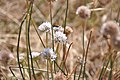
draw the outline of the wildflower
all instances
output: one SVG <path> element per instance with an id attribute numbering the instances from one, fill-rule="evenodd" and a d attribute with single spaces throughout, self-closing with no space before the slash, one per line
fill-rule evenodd
<path id="1" fill-rule="evenodd" d="M 55 32 L 55 33 L 54 37 L 56 42 L 61 42 L 66 43 L 67 42 L 67 38 L 65 34 L 63 32 L 59 31 Z"/>
<path id="2" fill-rule="evenodd" d="M 83 19 L 87 19 L 90 18 L 91 11 L 88 7 L 84 6 L 81 6 L 77 8 L 76 13 L 78 15 Z"/>
<path id="3" fill-rule="evenodd" d="M 45 48 L 43 52 L 41 52 L 40 56 L 47 58 L 47 59 L 51 59 L 51 61 L 54 61 L 57 57 L 55 53 L 52 48 Z"/>
<path id="4" fill-rule="evenodd" d="M 32 52 L 31 54 L 33 59 L 34 58 L 35 58 L 39 56 L 41 54 L 38 52 Z M 30 58 L 30 55 L 29 56 Z"/>
<path id="5" fill-rule="evenodd" d="M 38 28 L 41 32 L 49 32 L 51 28 L 51 26 L 50 22 L 45 22 L 41 24 Z"/>
<path id="6" fill-rule="evenodd" d="M 120 33 L 119 24 L 118 26 L 117 22 L 113 21 L 108 21 L 102 25 L 101 32 L 103 35 L 108 36 L 109 34 L 110 38 L 110 42 L 113 49 L 114 47 L 114 49 L 119 51 L 120 49 Z"/>
<path id="7" fill-rule="evenodd" d="M 101 28 L 101 33 L 106 36 L 109 35 L 112 37 L 112 36 L 116 36 L 120 31 L 119 28 L 119 24 L 118 26 L 117 22 L 113 21 L 108 21 L 104 23 Z"/>

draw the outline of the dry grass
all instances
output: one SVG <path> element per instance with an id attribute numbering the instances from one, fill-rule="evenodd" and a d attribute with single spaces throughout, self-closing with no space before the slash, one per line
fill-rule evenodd
<path id="1" fill-rule="evenodd" d="M 73 31 L 68 37 L 69 43 L 73 42 L 72 46 L 67 57 L 66 66 L 69 73 L 70 78 L 68 79 L 73 80 L 73 75 L 76 70 L 76 76 L 80 75 L 79 74 L 80 66 L 76 67 L 77 63 L 81 60 L 83 52 L 82 45 L 82 28 L 83 22 L 77 14 L 76 16 L 76 10 L 80 5 L 85 4 L 89 5 L 91 9 L 93 9 L 91 16 L 86 25 L 85 36 L 86 37 L 85 48 L 87 48 L 87 43 L 90 36 L 90 31 L 92 31 L 91 41 L 87 57 L 86 70 L 87 80 L 98 80 L 99 75 L 104 63 L 107 64 L 107 61 L 109 61 L 109 56 L 111 52 L 110 52 L 109 51 L 109 47 L 106 41 L 106 39 L 104 39 L 100 33 L 100 29 L 103 22 L 103 16 L 107 16 L 107 20 L 115 20 L 119 22 L 120 22 L 119 14 L 120 10 L 119 0 L 110 0 L 114 2 L 105 3 L 103 4 L 100 2 L 105 1 L 109 1 L 107 0 L 69 0 L 68 16 L 67 21 L 67 25 L 72 27 Z M 21 75 L 18 68 L 17 61 L 17 43 L 19 28 L 23 15 L 27 9 L 26 1 L 24 0 L 0 0 L 0 51 L 3 49 L 7 51 L 6 53 L 8 54 L 12 53 L 14 56 L 14 60 L 13 58 L 11 62 L 5 63 L 0 62 L 0 79 L 5 78 L 2 80 L 8 80 L 13 78 L 13 76 L 10 71 L 9 67 L 13 67 L 12 70 L 15 74 L 16 77 L 21 79 Z M 34 1 L 32 17 L 34 20 L 37 26 L 39 26 L 42 22 L 47 21 L 51 22 L 50 21 L 49 14 L 49 3 L 45 0 L 36 0 Z M 65 0 L 59 0 L 57 1 L 52 3 L 52 7 L 53 21 L 54 24 L 63 26 L 64 19 L 65 15 L 66 5 Z M 39 40 L 39 38 L 33 26 L 34 25 L 31 25 L 30 34 L 31 47 L 32 51 L 36 51 L 41 52 L 44 48 Z M 118 54 L 111 57 L 115 58 L 113 70 L 113 79 L 111 80 L 119 80 L 120 78 L 120 53 L 116 53 Z M 34 66 L 37 71 L 36 72 L 37 80 L 44 80 L 42 74 L 42 72 L 44 76 L 46 80 L 47 80 L 47 76 L 46 63 L 42 61 L 39 61 L 40 68 L 39 69 L 35 63 Z M 26 54 L 26 39 L 25 34 L 26 36 L 26 31 L 25 24 L 23 24 L 23 27 L 21 35 L 20 48 L 20 53 L 22 53 Z M 61 80 L 66 80 L 67 79 L 61 71 L 54 75 L 55 77 L 56 75 L 55 80 L 57 80 L 56 76 L 57 77 Z M 102 79 L 100 80 L 106 80 L 108 79 L 108 75 L 110 71 L 110 65 L 108 65 Z M 58 62 L 59 66 L 63 55 L 62 48 L 62 44 L 60 44 L 60 46 L 61 50 L 59 50 L 60 56 Z M 46 35 L 42 33 L 39 34 L 42 38 L 45 43 L 45 37 Z M 26 80 L 28 80 L 28 75 L 27 69 L 24 69 L 25 71 Z M 97 8 L 102 8 L 102 10 L 95 10 L 94 12 L 94 9 L 99 9 Z M 52 42 L 48 42 L 50 47 Z M 34 80 L 33 76 L 31 80 Z M 56 43 L 55 48 L 57 45 Z M 113 53 L 115 54 L 115 52 L 112 52 Z M 25 68 L 27 68 L 26 65 Z M 74 79 L 77 80 L 77 79 L 78 78 Z M 0 55 L 1 57 L 1 52 Z"/>

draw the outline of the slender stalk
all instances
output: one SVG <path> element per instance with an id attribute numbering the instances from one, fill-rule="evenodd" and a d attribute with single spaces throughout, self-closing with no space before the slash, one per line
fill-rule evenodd
<path id="1" fill-rule="evenodd" d="M 86 21 L 83 21 L 83 25 L 82 38 L 83 39 L 82 42 L 83 52 L 82 59 L 84 62 L 85 50 L 85 46 L 84 42 L 85 44 L 84 40 L 85 32 L 86 25 Z M 82 63 L 80 70 L 78 80 L 79 80 L 82 72 L 83 66 L 83 65 Z"/>
<path id="2" fill-rule="evenodd" d="M 42 44 L 44 48 L 46 47 L 40 35 L 39 34 L 38 29 L 37 31 L 36 25 L 33 19 L 32 18 L 32 22 L 35 30 Z"/>
<path id="3" fill-rule="evenodd" d="M 64 25 L 63 24 L 64 30 L 64 34 L 65 32 L 66 25 L 68 12 L 69 3 L 68 5 L 69 1 L 67 0 L 66 1 L 66 10 L 65 14 Z"/>
<path id="4" fill-rule="evenodd" d="M 28 28 L 27 30 L 28 26 L 28 17 L 27 15 L 26 24 L 26 45 L 27 53 L 27 57 L 28 69 L 29 76 L 30 80 L 31 80 L 31 75 L 30 64 L 29 55 L 28 42 Z"/>
<path id="5" fill-rule="evenodd" d="M 69 52 L 70 49 L 73 43 L 74 42 L 72 42 L 69 47 L 66 53 L 65 57 L 64 62 L 63 62 L 67 73 L 68 75 L 68 71 L 66 66 L 66 62 Z"/>
<path id="6" fill-rule="evenodd" d="M 65 64 L 69 53 L 69 51 L 73 43 L 73 41 L 68 48 L 67 52 L 65 56 Z"/>
<path id="7" fill-rule="evenodd" d="M 49 80 L 49 61 L 47 59 L 47 80 Z"/>
<path id="8" fill-rule="evenodd" d="M 82 68 L 83 64 L 81 64 L 81 67 L 79 73 L 78 80 L 80 80 L 80 77 L 82 72 Z"/>
<path id="9" fill-rule="evenodd" d="M 18 80 L 11 68 L 10 66 L 9 68 L 12 74 L 15 78 L 17 80 Z"/>
<path id="10" fill-rule="evenodd" d="M 20 72 L 23 80 L 25 80 L 24 76 L 22 72 L 22 70 L 20 64 L 19 53 L 19 49 L 20 39 L 22 28 L 22 26 L 27 16 L 26 14 L 25 14 L 21 23 L 20 26 L 18 38 L 17 49 L 17 59 Z"/>
<path id="11" fill-rule="evenodd" d="M 53 71 L 52 64 L 53 64 L 49 59 L 50 66 L 51 76 L 52 80 L 54 80 L 53 77 L 54 79 L 53 75 Z"/>
<path id="12" fill-rule="evenodd" d="M 23 68 L 24 66 L 24 64 L 22 63 L 23 75 L 25 75 L 25 69 Z"/>
<path id="13" fill-rule="evenodd" d="M 64 65 L 66 52 L 66 44 L 67 43 L 63 44 L 63 55 L 61 65 L 61 66 L 64 70 L 65 65 Z"/>
<path id="14" fill-rule="evenodd" d="M 68 75 L 63 71 L 65 70 L 61 70 L 63 69 L 54 61 L 54 62 L 56 65 L 61 71 L 66 77 Z"/>
<path id="15" fill-rule="evenodd" d="M 30 57 L 31 61 L 31 65 L 33 74 L 34 80 L 36 80 L 36 78 L 34 70 L 33 62 L 31 52 L 30 41 L 30 37 L 29 32 L 30 34 L 30 28 L 31 18 L 33 5 L 33 1 L 31 1 L 30 4 L 31 5 L 30 8 L 29 15 L 28 28 L 28 44 L 30 55 L 31 59 Z"/>
<path id="16" fill-rule="evenodd" d="M 54 36 L 52 23 L 52 9 L 51 0 L 49 5 L 50 7 L 50 20 L 51 24 L 52 36 L 52 46 L 54 52 Z"/>
<path id="17" fill-rule="evenodd" d="M 76 70 L 78 65 L 79 64 L 76 64 L 73 69 L 69 76 L 68 75 L 67 80 L 69 80 L 69 79 Z"/>
<path id="18" fill-rule="evenodd" d="M 113 62 L 111 57 L 110 64 L 110 71 L 109 75 L 108 80 L 112 80 L 112 75 L 113 63 Z"/>
<path id="19" fill-rule="evenodd" d="M 52 30 L 52 47 L 54 52 L 54 33 L 53 33 L 53 26 L 52 25 L 53 23 L 52 23 L 52 4 L 51 4 L 51 0 L 49 6 L 50 6 L 50 22 L 51 22 L 51 30 Z M 54 70 L 56 74 L 55 63 L 54 63 Z M 53 73 L 51 73 L 52 79 L 53 80 Z M 51 67 L 52 67 L 52 66 Z M 51 68 L 52 69 L 52 68 Z"/>
<path id="20" fill-rule="evenodd" d="M 109 59 L 111 58 L 112 54 L 113 53 L 111 53 L 108 58 L 108 61 L 107 59 L 106 59 L 104 63 L 101 71 L 99 76 L 98 80 L 102 80 L 102 76 L 103 76 L 107 68 L 110 61 Z M 107 63 L 106 61 L 107 60 Z"/>
<path id="21" fill-rule="evenodd" d="M 76 80 L 76 70 L 74 71 L 74 80 Z M 76 68 L 77 69 L 77 68 Z"/>
<path id="22" fill-rule="evenodd" d="M 83 80 L 84 80 L 85 72 L 86 68 L 85 70 L 86 66 L 86 64 L 88 52 L 89 47 L 91 39 L 92 31 L 90 33 L 88 44 L 86 50 L 85 61 L 83 71 Z"/>
<path id="23" fill-rule="evenodd" d="M 68 4 L 69 6 L 68 2 L 69 4 L 68 0 L 66 0 L 66 9 L 64 21 L 63 28 L 64 26 L 64 34 L 65 32 L 66 24 L 67 20 L 68 10 Z M 63 69 L 64 69 L 64 65 L 65 67 L 64 63 L 66 52 L 66 44 L 63 44 L 63 56 L 61 64 Z"/>
<path id="24" fill-rule="evenodd" d="M 46 47 L 48 47 L 48 32 L 46 32 Z"/>
<path id="25" fill-rule="evenodd" d="M 117 55 L 114 53 L 111 54 L 110 63 L 110 71 L 108 80 L 112 80 L 113 72 L 114 61 L 115 59 L 114 55 Z M 114 58 L 113 59 L 113 57 L 114 57 Z"/>

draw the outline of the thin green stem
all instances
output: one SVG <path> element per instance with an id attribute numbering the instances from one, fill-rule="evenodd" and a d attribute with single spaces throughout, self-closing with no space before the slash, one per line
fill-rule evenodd
<path id="1" fill-rule="evenodd" d="M 81 26 L 83 26 L 82 37 L 83 40 L 82 41 L 83 53 L 82 57 L 82 61 L 84 61 L 85 51 L 85 46 L 84 42 L 85 44 L 84 39 L 85 33 L 86 21 L 83 21 L 83 25 Z M 78 79 L 79 80 L 82 72 L 83 67 L 83 63 L 82 62 L 81 66 Z"/>
<path id="2" fill-rule="evenodd" d="M 76 80 L 76 71 L 75 69 L 74 76 L 74 80 Z"/>
<path id="3" fill-rule="evenodd" d="M 52 64 L 54 64 L 50 61 L 49 60 L 50 65 L 50 69 L 51 75 L 52 80 L 54 80 L 53 77 L 54 79 L 53 74 L 53 69 Z"/>
<path id="4" fill-rule="evenodd" d="M 54 62 L 56 65 L 61 71 L 66 77 L 68 75 L 63 71 L 65 70 L 62 70 L 60 66 L 54 61 Z"/>
<path id="5" fill-rule="evenodd" d="M 26 14 L 25 14 L 21 23 L 20 26 L 18 38 L 17 49 L 17 59 L 20 72 L 23 80 L 25 80 L 24 76 L 22 72 L 22 70 L 20 64 L 19 53 L 19 49 L 20 39 L 22 28 L 22 26 L 27 16 Z"/>
<path id="6" fill-rule="evenodd" d="M 80 80 L 80 77 L 82 72 L 82 68 L 83 64 L 81 64 L 81 67 L 79 73 L 78 80 Z"/>
<path id="7" fill-rule="evenodd" d="M 26 24 L 26 45 L 27 53 L 27 57 L 28 69 L 29 76 L 30 80 L 31 80 L 31 75 L 30 64 L 29 55 L 28 42 L 28 17 L 27 15 Z"/>
<path id="8" fill-rule="evenodd" d="M 46 47 L 40 35 L 39 34 L 38 29 L 37 31 L 36 25 L 33 19 L 32 18 L 32 22 L 35 30 L 42 44 L 44 48 Z"/>
<path id="9" fill-rule="evenodd" d="M 64 30 L 64 34 L 65 32 L 65 31 L 67 19 L 68 12 L 69 2 L 70 1 L 66 0 L 66 10 L 65 14 L 64 25 L 63 24 Z"/>
<path id="10" fill-rule="evenodd" d="M 49 80 L 49 61 L 47 59 L 47 80 Z"/>
<path id="11" fill-rule="evenodd" d="M 9 68 L 12 74 L 15 78 L 17 80 L 18 80 L 11 68 L 10 66 Z"/>
<path id="12" fill-rule="evenodd" d="M 68 4 L 69 6 L 68 2 L 69 4 L 68 0 L 66 0 L 66 9 L 64 21 L 63 25 L 64 29 L 64 34 L 65 32 L 66 24 L 67 20 L 68 10 Z M 62 68 L 64 69 L 65 66 L 64 63 L 66 52 L 66 44 L 63 44 L 63 56 L 61 64 Z"/>
<path id="13" fill-rule="evenodd" d="M 30 8 L 29 15 L 28 28 L 28 46 L 30 54 L 31 59 L 30 57 L 31 61 L 31 65 L 33 74 L 34 80 L 36 80 L 36 76 L 35 75 L 33 63 L 31 51 L 30 42 L 30 34 L 29 36 L 30 32 L 30 28 L 31 18 L 33 5 L 33 1 L 31 1 L 30 6 L 31 4 Z"/>
<path id="14" fill-rule="evenodd" d="M 50 20 L 51 24 L 52 36 L 52 46 L 54 52 L 54 36 L 52 23 L 52 9 L 51 0 L 49 5 L 50 7 Z"/>
<path id="15" fill-rule="evenodd" d="M 50 20 L 51 24 L 52 36 L 52 46 L 54 52 L 54 37 L 53 28 L 52 23 L 53 25 L 52 20 L 52 9 L 51 0 L 49 5 L 50 7 Z M 56 74 L 55 64 L 54 65 L 54 70 Z M 53 77 L 53 74 L 50 75 Z M 51 79 L 53 80 L 53 78 Z M 52 66 L 51 65 L 51 67 L 52 67 Z"/>
<path id="16" fill-rule="evenodd" d="M 48 47 L 48 32 L 46 32 L 46 47 Z"/>
<path id="17" fill-rule="evenodd" d="M 111 58 L 112 54 L 113 53 L 111 53 L 108 58 L 108 61 L 106 63 L 107 58 L 104 63 L 101 71 L 99 76 L 98 80 L 102 80 L 102 76 L 103 76 L 107 68 L 110 61 L 109 59 Z"/>
<path id="18" fill-rule="evenodd" d="M 92 34 L 92 30 L 90 33 L 88 44 L 86 49 L 85 60 L 83 71 L 83 80 L 85 75 L 85 69 L 86 71 L 85 67 L 86 69 L 86 64 L 88 52 L 89 47 L 91 39 Z"/>
<path id="19" fill-rule="evenodd" d="M 112 75 L 113 63 L 113 62 L 111 57 L 110 64 L 110 71 L 109 75 L 108 80 L 112 80 Z"/>

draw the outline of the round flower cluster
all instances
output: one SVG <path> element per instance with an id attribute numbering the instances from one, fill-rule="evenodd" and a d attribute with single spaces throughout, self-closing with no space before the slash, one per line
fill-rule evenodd
<path id="1" fill-rule="evenodd" d="M 38 28 L 41 32 L 49 32 L 51 30 L 51 26 L 52 27 L 50 22 L 45 22 L 41 24 Z"/>
<path id="2" fill-rule="evenodd" d="M 81 6 L 77 8 L 76 13 L 78 15 L 83 19 L 87 19 L 90 18 L 91 11 L 88 7 L 84 6 Z"/>
<path id="3" fill-rule="evenodd" d="M 56 31 L 54 35 L 54 38 L 56 42 L 61 42 L 66 43 L 67 42 L 67 38 L 65 34 L 64 33 L 60 31 Z"/>
<path id="4" fill-rule="evenodd" d="M 101 29 L 101 33 L 106 36 L 110 35 L 108 36 L 110 36 L 110 40 L 111 44 L 114 49 L 119 51 L 120 49 L 120 29 L 118 23 L 114 21 L 108 21 L 102 25 Z"/>
<path id="5" fill-rule="evenodd" d="M 119 26 L 117 23 L 118 22 L 112 21 L 108 21 L 104 23 L 101 28 L 101 33 L 106 36 L 109 35 L 112 37 L 112 36 L 116 36 L 120 31 Z"/>
<path id="6" fill-rule="evenodd" d="M 51 61 L 54 61 L 57 57 L 55 53 L 52 48 L 45 48 L 43 52 L 41 52 L 40 56 L 46 58 L 47 59 L 51 59 Z"/>

